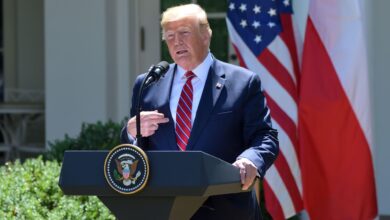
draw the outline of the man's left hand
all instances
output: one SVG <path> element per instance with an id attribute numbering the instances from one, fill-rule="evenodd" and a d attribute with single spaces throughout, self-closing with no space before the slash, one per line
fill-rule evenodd
<path id="1" fill-rule="evenodd" d="M 241 183 L 243 184 L 242 189 L 245 190 L 246 190 L 251 186 L 257 175 L 257 169 L 255 165 L 249 159 L 245 158 L 241 158 L 239 159 L 232 164 L 240 169 Z"/>

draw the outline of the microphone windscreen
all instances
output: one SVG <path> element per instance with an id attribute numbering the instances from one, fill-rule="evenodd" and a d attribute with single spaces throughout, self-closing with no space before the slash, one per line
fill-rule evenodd
<path id="1" fill-rule="evenodd" d="M 169 63 L 165 61 L 160 61 L 162 62 L 159 62 L 156 66 L 160 67 L 165 74 L 166 70 L 167 72 L 169 68 Z"/>

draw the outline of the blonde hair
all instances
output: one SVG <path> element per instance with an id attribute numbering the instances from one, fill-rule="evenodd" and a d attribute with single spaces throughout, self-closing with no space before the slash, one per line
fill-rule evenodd
<path id="1" fill-rule="evenodd" d="M 206 28 L 211 38 L 212 32 L 212 31 L 209 24 L 205 10 L 198 5 L 196 4 L 190 3 L 192 4 L 188 4 L 171 7 L 164 11 L 162 15 L 161 24 L 163 34 L 162 35 L 163 41 L 164 39 L 164 29 L 165 25 L 169 22 L 175 21 L 190 17 L 192 16 L 197 18 L 199 25 L 199 27 L 204 28 Z"/>

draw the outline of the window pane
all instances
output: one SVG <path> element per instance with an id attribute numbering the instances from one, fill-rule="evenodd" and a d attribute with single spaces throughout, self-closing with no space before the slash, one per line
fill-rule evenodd
<path id="1" fill-rule="evenodd" d="M 228 60 L 228 35 L 227 30 L 226 23 L 225 19 L 209 19 L 209 21 L 212 31 L 212 38 L 210 47 L 211 51 L 217 59 L 227 62 Z"/>
<path id="2" fill-rule="evenodd" d="M 206 11 L 207 12 L 225 12 L 227 8 L 227 2 L 226 0 L 220 1 L 222 0 L 212 0 L 214 1 L 208 0 L 197 0 L 197 3 L 203 7 Z"/>
<path id="3" fill-rule="evenodd" d="M 185 4 L 191 3 L 193 1 L 189 0 L 161 0 L 161 12 L 165 11 L 168 8 L 174 6 Z"/>
<path id="4" fill-rule="evenodd" d="M 173 63 L 173 61 L 171 57 L 170 56 L 167 45 L 166 45 L 165 41 L 162 41 L 161 46 L 161 51 L 162 55 L 161 53 L 162 60 L 167 61 L 169 63 Z"/>
<path id="5" fill-rule="evenodd" d="M 0 0 L 0 102 L 4 102 L 4 78 L 3 53 L 4 49 L 3 48 L 3 2 L 4 1 Z M 2 135 L 0 138 L 0 141 L 3 141 Z"/>

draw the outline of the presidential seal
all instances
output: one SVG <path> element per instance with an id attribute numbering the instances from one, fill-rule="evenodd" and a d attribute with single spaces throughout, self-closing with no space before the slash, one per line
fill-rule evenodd
<path id="1" fill-rule="evenodd" d="M 105 160 L 104 169 L 105 178 L 110 186 L 116 191 L 122 194 L 133 194 L 143 189 L 147 182 L 149 174 L 149 164 L 147 156 L 144 151 L 140 148 L 136 146 L 129 144 L 123 144 L 115 147 L 109 152 Z"/>

